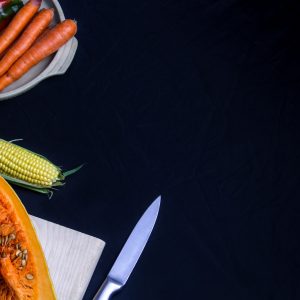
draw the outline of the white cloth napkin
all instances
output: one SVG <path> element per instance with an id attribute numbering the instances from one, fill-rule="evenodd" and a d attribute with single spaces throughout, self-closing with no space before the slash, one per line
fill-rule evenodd
<path id="1" fill-rule="evenodd" d="M 99 239 L 45 220 L 32 216 L 30 216 L 36 230 L 46 258 L 58 300 L 82 300 L 83 297 L 93 273 L 104 248 L 105 242 Z"/>

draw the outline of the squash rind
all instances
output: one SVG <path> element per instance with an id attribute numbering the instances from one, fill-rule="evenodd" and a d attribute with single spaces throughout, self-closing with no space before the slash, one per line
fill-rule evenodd
<path id="1" fill-rule="evenodd" d="M 44 254 L 36 233 L 35 229 L 26 210 L 24 206 L 15 192 L 11 187 L 6 181 L 5 179 L 0 176 L 0 197 L 4 197 L 6 201 L 10 203 L 26 236 L 27 237 L 31 252 L 34 254 L 34 263 L 36 267 L 37 271 L 36 277 L 36 291 L 37 296 L 34 300 L 57 300 L 49 272 Z"/>

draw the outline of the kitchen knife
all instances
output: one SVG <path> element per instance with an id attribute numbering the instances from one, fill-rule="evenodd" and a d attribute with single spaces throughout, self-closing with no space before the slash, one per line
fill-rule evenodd
<path id="1" fill-rule="evenodd" d="M 138 222 L 127 240 L 109 273 L 93 300 L 108 300 L 113 293 L 120 289 L 125 285 L 137 262 L 147 242 L 155 224 L 158 214 L 160 206 L 161 197 L 159 196 L 148 208 Z"/>

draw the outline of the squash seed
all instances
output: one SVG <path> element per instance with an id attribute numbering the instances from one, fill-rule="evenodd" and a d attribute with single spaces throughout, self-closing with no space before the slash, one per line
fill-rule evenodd
<path id="1" fill-rule="evenodd" d="M 26 263 L 26 260 L 22 259 L 21 262 L 21 267 L 25 267 Z"/>
<path id="2" fill-rule="evenodd" d="M 22 252 L 18 249 L 16 252 L 16 256 L 18 257 L 22 256 L 20 255 L 21 253 Z"/>
<path id="3" fill-rule="evenodd" d="M 27 248 L 26 250 L 25 248 L 23 251 L 23 254 L 27 254 L 28 252 Z"/>
<path id="4" fill-rule="evenodd" d="M 14 240 L 16 237 L 14 233 L 11 233 L 9 236 L 9 241 Z"/>
<path id="5" fill-rule="evenodd" d="M 29 273 L 25 275 L 26 279 L 29 280 L 33 280 L 34 276 L 31 274 Z"/>
<path id="6" fill-rule="evenodd" d="M 19 258 L 17 256 L 13 256 L 12 258 L 12 262 L 13 262 L 17 259 Z"/>
<path id="7" fill-rule="evenodd" d="M 5 236 L 5 240 L 4 243 L 6 246 L 9 238 L 8 236 L 7 236 Z"/>

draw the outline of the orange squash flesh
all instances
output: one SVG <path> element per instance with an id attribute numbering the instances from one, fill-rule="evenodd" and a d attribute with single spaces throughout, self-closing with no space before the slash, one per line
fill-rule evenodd
<path id="1" fill-rule="evenodd" d="M 35 230 L 27 213 L 23 205 L 14 191 L 4 179 L 0 176 L 0 300 L 55 300 L 56 298 L 43 251 L 37 237 Z"/>

